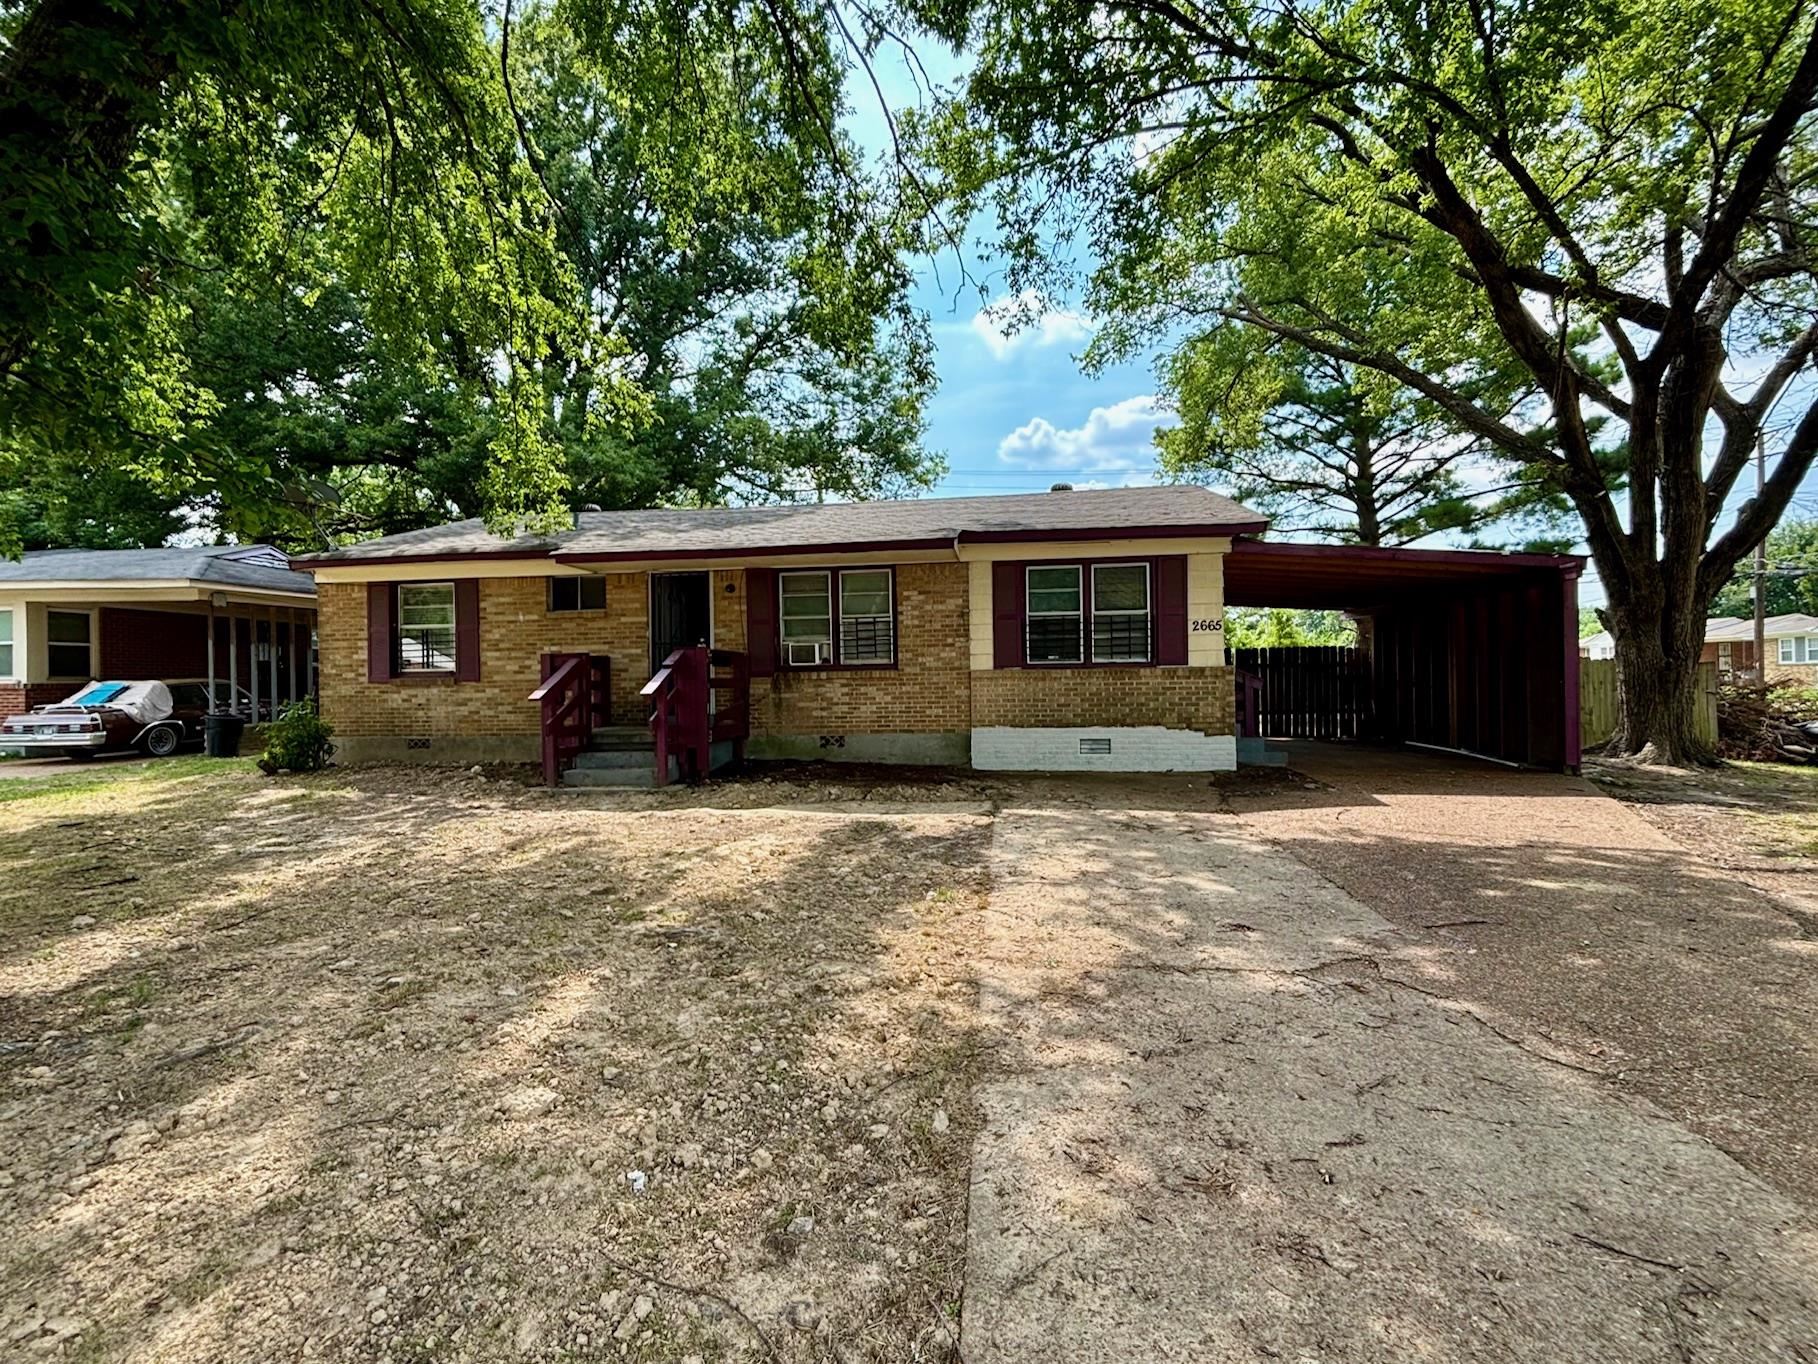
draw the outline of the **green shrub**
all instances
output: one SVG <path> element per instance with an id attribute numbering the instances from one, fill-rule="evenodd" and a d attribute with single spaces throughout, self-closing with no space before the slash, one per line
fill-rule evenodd
<path id="1" fill-rule="evenodd" d="M 331 739 L 333 728 L 321 718 L 314 698 L 304 698 L 285 706 L 274 721 L 265 728 L 266 749 L 257 766 L 269 776 L 281 771 L 306 772 L 321 770 L 336 751 Z"/>

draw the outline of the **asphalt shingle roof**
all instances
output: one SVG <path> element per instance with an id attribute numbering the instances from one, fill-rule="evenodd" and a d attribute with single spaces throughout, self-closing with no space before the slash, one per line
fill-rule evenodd
<path id="1" fill-rule="evenodd" d="M 425 559 L 480 554 L 630 555 L 721 554 L 806 547 L 948 541 L 969 537 L 1052 534 L 1059 540 L 1069 532 L 1201 532 L 1211 535 L 1261 531 L 1266 519 L 1222 495 L 1188 484 L 1133 489 L 1087 490 L 998 496 L 702 509 L 665 509 L 580 513 L 575 528 L 552 536 L 507 538 L 491 535 L 477 519 L 403 533 L 294 559 L 299 566 L 389 558 Z"/>
<path id="2" fill-rule="evenodd" d="M 276 565 L 282 556 L 264 546 L 223 546 L 114 550 L 47 550 L 26 552 L 20 560 L 0 560 L 0 584 L 30 582 L 141 582 L 180 579 L 213 583 L 222 586 L 314 595 L 314 578 Z"/>

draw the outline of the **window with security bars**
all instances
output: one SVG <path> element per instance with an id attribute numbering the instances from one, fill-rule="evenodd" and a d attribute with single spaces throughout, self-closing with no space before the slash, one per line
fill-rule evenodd
<path id="1" fill-rule="evenodd" d="M 398 589 L 397 652 L 396 667 L 401 672 L 454 672 L 456 665 L 455 591 L 453 582 L 400 585 Z"/>
<path id="2" fill-rule="evenodd" d="M 840 628 L 839 661 L 844 664 L 888 664 L 894 660 L 894 631 L 891 570 L 841 570 L 840 577 Z"/>
<path id="3" fill-rule="evenodd" d="M 1094 662 L 1147 662 L 1151 655 L 1151 622 L 1149 568 L 1146 563 L 1094 565 L 1092 571 L 1092 653 Z"/>
<path id="4" fill-rule="evenodd" d="M 1026 570 L 1025 657 L 1029 664 L 1078 663 L 1084 660 L 1084 618 L 1081 568 L 1077 565 L 1054 566 L 1031 566 Z"/>

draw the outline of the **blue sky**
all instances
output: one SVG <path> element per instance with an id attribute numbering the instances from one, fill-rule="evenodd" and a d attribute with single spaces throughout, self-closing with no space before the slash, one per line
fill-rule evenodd
<path id="1" fill-rule="evenodd" d="M 1154 354 L 1138 357 L 1088 378 L 1076 361 L 1089 339 L 1089 322 L 1069 299 L 1048 299 L 1037 324 L 1006 332 L 990 307 L 1012 305 L 998 265 L 973 251 L 962 264 L 953 257 L 918 262 L 915 300 L 931 318 L 940 388 L 928 408 L 927 445 L 944 456 L 950 468 L 933 495 L 956 496 L 1044 490 L 1059 480 L 1082 486 L 1120 486 L 1150 482 L 1155 477 L 1154 429 L 1168 417 L 1158 404 Z M 846 125 L 862 145 L 882 160 L 891 144 L 884 116 L 869 81 L 855 80 Z M 918 106 L 923 96 L 903 57 L 884 52 L 873 67 L 892 109 Z M 1769 433 L 1770 459 L 1813 391 L 1797 384 L 1782 400 Z M 954 83 L 964 69 L 962 60 L 924 45 L 918 52 L 922 67 L 936 83 Z M 1815 469 L 1788 510 L 1789 517 L 1818 518 L 1818 475 Z M 1588 563 L 1580 594 L 1584 605 L 1598 605 L 1605 599 L 1593 565 Z M 1753 478 L 1745 474 L 1717 528 L 1720 532 L 1753 491 Z"/>

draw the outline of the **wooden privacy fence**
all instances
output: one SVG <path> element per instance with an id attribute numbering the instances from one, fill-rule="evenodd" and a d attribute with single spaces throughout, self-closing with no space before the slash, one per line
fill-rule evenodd
<path id="1" fill-rule="evenodd" d="M 1371 679 L 1367 656 L 1356 648 L 1333 646 L 1303 646 L 1233 650 L 1235 668 L 1254 674 L 1260 681 L 1260 733 L 1266 737 L 1334 739 L 1354 739 L 1370 733 L 1373 712 Z"/>
<path id="2" fill-rule="evenodd" d="M 1581 746 L 1587 750 L 1605 743 L 1614 736 L 1619 717 L 1617 664 L 1614 659 L 1581 659 L 1580 704 Z M 1708 662 L 1698 665 L 1698 702 L 1693 716 L 1696 735 L 1707 744 L 1715 746 L 1718 736 L 1716 693 L 1718 683 L 1715 663 Z"/>

